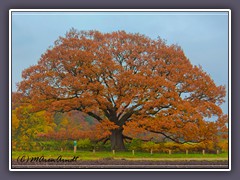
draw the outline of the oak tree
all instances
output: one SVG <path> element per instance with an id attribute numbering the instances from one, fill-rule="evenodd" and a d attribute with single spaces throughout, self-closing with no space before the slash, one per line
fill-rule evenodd
<path id="1" fill-rule="evenodd" d="M 144 35 L 128 33 L 124 31 L 120 31 L 109 33 L 102 33 L 98 31 L 78 31 L 72 28 L 64 37 L 60 37 L 55 41 L 54 46 L 49 48 L 41 57 L 37 64 L 26 69 L 22 72 L 22 76 L 23 80 L 18 84 L 18 92 L 22 94 L 24 102 L 35 105 L 35 111 L 44 110 L 49 110 L 57 112 L 68 112 L 73 110 L 77 110 L 85 113 L 94 118 L 107 127 L 110 133 L 106 133 L 106 138 L 110 138 L 112 149 L 124 149 L 124 144 L 123 140 L 126 136 L 123 133 L 124 129 L 133 131 L 137 129 L 160 134 L 169 139 L 180 143 L 190 141 L 201 141 L 208 136 L 204 135 L 207 128 L 218 129 L 216 122 L 214 125 L 205 120 L 213 116 L 221 118 L 223 114 L 219 105 L 224 102 L 225 92 L 225 86 L 217 86 L 208 74 L 199 66 L 194 66 L 184 54 L 183 50 L 177 45 L 168 45 L 160 38 L 152 39 Z"/>

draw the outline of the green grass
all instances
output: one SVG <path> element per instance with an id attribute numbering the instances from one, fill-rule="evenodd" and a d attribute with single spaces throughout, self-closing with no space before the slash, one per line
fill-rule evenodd
<path id="1" fill-rule="evenodd" d="M 177 154 L 155 153 L 151 154 L 146 152 L 135 152 L 135 155 L 132 154 L 132 152 L 115 152 L 115 156 L 112 152 L 100 151 L 102 152 L 95 152 L 95 153 L 88 151 L 78 151 L 75 153 L 71 151 L 45 151 L 35 152 L 17 151 L 13 151 L 12 154 L 12 159 L 15 160 L 20 156 L 24 156 L 23 155 L 31 157 L 36 157 L 43 156 L 46 158 L 56 158 L 61 155 L 64 158 L 71 158 L 74 156 L 79 156 L 79 160 L 95 160 L 107 158 L 121 159 L 134 160 L 227 160 L 228 158 L 228 153 L 214 154 L 206 154 L 204 155 L 199 153 L 199 154 L 194 153 L 194 154 L 188 153 L 190 154 Z"/>

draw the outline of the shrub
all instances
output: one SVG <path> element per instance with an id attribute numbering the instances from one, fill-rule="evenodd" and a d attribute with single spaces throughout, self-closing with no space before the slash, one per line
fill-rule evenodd
<path id="1" fill-rule="evenodd" d="M 149 151 L 147 152 L 151 151 L 151 149 L 155 152 L 159 152 L 160 150 L 160 144 L 157 144 L 151 141 L 143 143 L 141 147 L 143 151 Z"/>
<path id="2" fill-rule="evenodd" d="M 77 144 L 77 148 L 81 150 L 92 150 L 94 146 L 94 144 L 88 139 L 81 139 L 79 140 L 78 140 Z M 73 147 L 73 144 L 72 145 Z"/>
<path id="3" fill-rule="evenodd" d="M 99 142 L 94 145 L 94 148 L 98 151 L 110 151 L 111 149 L 111 145 L 109 141 L 105 143 L 101 142 Z"/>
<path id="4" fill-rule="evenodd" d="M 142 143 L 143 143 L 141 139 L 134 139 L 130 142 L 132 143 L 129 143 L 128 147 L 128 151 L 129 150 L 141 151 L 142 149 Z"/>
<path id="5" fill-rule="evenodd" d="M 217 147 L 223 152 L 228 152 L 228 140 L 223 140 L 221 141 L 217 144 Z"/>
<path id="6" fill-rule="evenodd" d="M 181 148 L 181 144 L 180 144 L 173 142 L 166 142 L 163 144 L 162 151 L 164 152 L 168 152 L 170 150 L 174 152 L 180 152 L 181 150 L 180 146 Z"/>

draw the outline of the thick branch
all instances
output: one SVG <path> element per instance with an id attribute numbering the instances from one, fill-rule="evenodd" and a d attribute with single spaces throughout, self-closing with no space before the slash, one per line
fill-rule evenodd
<path id="1" fill-rule="evenodd" d="M 141 105 L 139 104 L 137 105 L 136 105 L 130 108 L 129 111 L 124 114 L 119 121 L 118 125 L 120 125 L 120 126 L 124 124 L 132 115 L 133 114 L 136 112 L 133 110 Z"/>
<path id="2" fill-rule="evenodd" d="M 124 106 L 122 110 L 118 115 L 117 118 L 118 118 L 122 115 L 125 110 L 130 104 L 130 102 Z"/>
<path id="3" fill-rule="evenodd" d="M 100 122 L 103 120 L 102 118 L 95 114 L 91 112 L 87 112 L 88 115 L 95 118 L 96 119 Z"/>
<path id="4" fill-rule="evenodd" d="M 165 133 L 158 131 L 157 131 L 146 129 L 148 131 L 154 133 L 162 134 L 162 135 L 166 137 L 164 138 L 167 138 L 179 144 L 188 144 L 193 145 L 189 142 L 194 142 L 192 141 L 187 141 L 181 142 L 178 140 L 173 138 L 168 135 L 165 134 Z M 203 141 L 205 140 L 202 140 L 202 141 L 198 141 L 198 143 L 202 142 Z"/>
<path id="5" fill-rule="evenodd" d="M 123 135 L 124 140 L 125 139 L 132 140 L 134 139 L 125 135 Z"/>
<path id="6" fill-rule="evenodd" d="M 164 133 L 159 131 L 157 131 L 146 129 L 148 131 L 154 133 L 160 134 L 173 141 L 179 144 L 183 144 L 187 142 L 181 142 L 176 139 L 175 139 Z"/>
<path id="7" fill-rule="evenodd" d="M 163 109 L 167 109 L 171 107 L 171 104 L 168 105 L 162 106 L 161 106 L 157 109 L 159 110 L 153 110 L 150 112 L 146 112 L 147 115 L 155 115 Z"/>
<path id="8" fill-rule="evenodd" d="M 128 136 L 124 135 L 123 136 L 124 139 L 132 140 L 134 139 Z M 142 141 L 147 142 L 152 140 L 153 138 L 153 137 L 149 139 L 141 139 Z"/>
<path id="9" fill-rule="evenodd" d="M 109 139 L 109 135 L 108 137 L 101 138 L 97 140 L 93 141 L 96 143 L 101 142 L 99 141 L 103 141 L 104 145 Z"/>

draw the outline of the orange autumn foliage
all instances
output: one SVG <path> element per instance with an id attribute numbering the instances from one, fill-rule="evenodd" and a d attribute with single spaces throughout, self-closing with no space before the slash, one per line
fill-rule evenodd
<path id="1" fill-rule="evenodd" d="M 19 83 L 18 90 L 23 96 L 23 101 L 28 102 L 35 105 L 35 110 L 43 109 L 58 112 L 66 112 L 74 110 L 82 111 L 98 120 L 101 123 L 97 130 L 106 130 L 101 136 L 115 136 L 111 138 L 112 148 L 124 148 L 122 141 L 124 128 L 129 131 L 128 125 L 133 127 L 132 131 L 149 131 L 155 133 L 159 133 L 168 138 L 177 142 L 184 141 L 201 141 L 212 136 L 219 128 L 217 123 L 210 123 L 204 120 L 213 116 L 221 118 L 223 114 L 219 105 L 224 102 L 225 92 L 225 86 L 217 86 L 208 74 L 199 66 L 193 66 L 184 54 L 183 50 L 178 45 L 167 45 L 161 38 L 153 39 L 140 34 L 133 34 L 120 31 L 105 34 L 98 31 L 78 31 L 72 28 L 64 37 L 60 37 L 55 43 L 53 47 L 48 49 L 41 57 L 37 65 L 28 68 L 22 72 L 23 81 Z M 118 136 L 114 133 L 120 133 Z M 206 135 L 207 131 L 210 135 Z"/>

